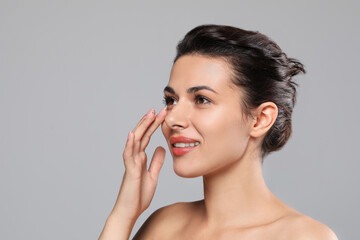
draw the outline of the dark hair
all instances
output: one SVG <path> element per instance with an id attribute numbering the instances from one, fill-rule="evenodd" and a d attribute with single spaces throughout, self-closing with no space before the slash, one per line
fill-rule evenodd
<path id="1" fill-rule="evenodd" d="M 242 102 L 246 116 L 251 116 L 251 110 L 265 102 L 271 102 L 275 103 L 278 109 L 278 115 L 276 120 L 273 125 L 267 133 L 262 144 L 262 158 L 273 151 L 281 149 L 290 137 L 292 130 L 291 117 L 296 98 L 296 83 L 292 81 L 292 77 L 302 72 L 305 73 L 304 66 L 297 59 L 290 58 L 283 52 L 277 44 L 268 37 L 258 32 L 244 30 L 230 26 L 218 25 L 201 25 L 189 31 L 177 46 L 177 52 L 174 62 L 182 56 L 186 55 L 197 54 L 212 57 L 220 57 L 224 59 L 229 63 L 232 70 L 232 80 L 234 84 L 242 89 L 245 95 Z"/>

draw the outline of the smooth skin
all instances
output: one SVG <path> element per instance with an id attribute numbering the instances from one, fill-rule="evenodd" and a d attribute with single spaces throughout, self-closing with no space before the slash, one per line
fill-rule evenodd
<path id="1" fill-rule="evenodd" d="M 252 111 L 252 117 L 244 116 L 241 103 L 242 93 L 231 81 L 231 70 L 226 61 L 220 58 L 212 58 L 199 55 L 187 55 L 178 59 L 173 66 L 167 89 L 164 93 L 166 98 L 167 108 L 154 117 L 143 118 L 130 135 L 124 151 L 125 174 L 118 198 L 113 211 L 108 219 L 100 239 L 128 239 L 133 225 L 137 218 L 149 205 L 154 194 L 160 169 L 163 163 L 165 152 L 163 148 L 158 147 L 155 152 L 149 170 L 146 169 L 146 155 L 144 151 L 152 134 L 160 125 L 173 158 L 174 173 L 182 177 L 203 177 L 204 189 L 204 199 L 199 201 L 173 204 L 155 211 L 146 221 L 133 238 L 137 240 L 160 239 L 241 239 L 294 240 L 307 239 L 336 240 L 337 238 L 331 229 L 319 222 L 292 209 L 271 193 L 265 183 L 262 172 L 261 144 L 265 135 L 270 129 L 277 117 L 277 106 L 271 102 L 264 103 Z M 171 136 L 184 136 L 200 141 L 198 147 L 185 155 L 177 156 L 173 154 L 170 140 Z"/>
<path id="2" fill-rule="evenodd" d="M 99 238 L 101 240 L 113 240 L 129 239 L 132 229 L 137 219 L 149 206 L 154 195 L 160 170 L 163 164 L 165 156 L 165 150 L 161 146 L 157 147 L 153 155 L 149 168 L 147 170 L 147 157 L 145 150 L 150 140 L 151 136 L 164 120 L 166 111 L 164 107 L 156 117 L 155 110 L 151 109 L 140 121 L 137 125 L 129 134 L 123 155 L 125 171 L 117 200 L 113 209 L 107 220 L 104 228 Z"/>

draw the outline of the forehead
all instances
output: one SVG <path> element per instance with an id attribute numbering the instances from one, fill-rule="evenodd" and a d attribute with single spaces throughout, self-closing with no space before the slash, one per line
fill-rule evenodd
<path id="1" fill-rule="evenodd" d="M 171 73 L 169 82 L 169 86 L 175 88 L 187 88 L 198 85 L 205 85 L 210 87 L 218 91 L 224 91 L 230 88 L 233 89 L 233 85 L 234 85 L 231 81 L 231 69 L 228 63 L 224 59 L 217 57 L 211 57 L 199 55 L 186 55 L 181 57 L 177 60 L 173 66 Z"/>

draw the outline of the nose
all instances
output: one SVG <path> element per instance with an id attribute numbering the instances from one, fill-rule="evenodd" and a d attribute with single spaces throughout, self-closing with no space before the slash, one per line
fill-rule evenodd
<path id="1" fill-rule="evenodd" d="M 181 130 L 187 128 L 189 124 L 189 118 L 190 114 L 189 109 L 191 108 L 184 103 L 180 103 L 180 100 L 176 105 L 170 106 L 172 107 L 167 109 L 167 114 L 164 121 L 168 128 L 175 130 Z"/>

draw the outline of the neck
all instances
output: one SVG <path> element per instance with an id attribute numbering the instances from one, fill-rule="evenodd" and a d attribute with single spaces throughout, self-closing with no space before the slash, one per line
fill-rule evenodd
<path id="1" fill-rule="evenodd" d="M 251 157 L 248 155 L 237 161 L 232 165 L 218 171 L 210 175 L 203 176 L 204 192 L 204 213 L 205 221 L 208 226 L 217 226 L 230 227 L 234 225 L 244 227 L 262 225 L 260 224 L 268 223 L 281 215 L 284 210 L 284 204 L 270 192 L 263 178 L 261 157 Z"/>

